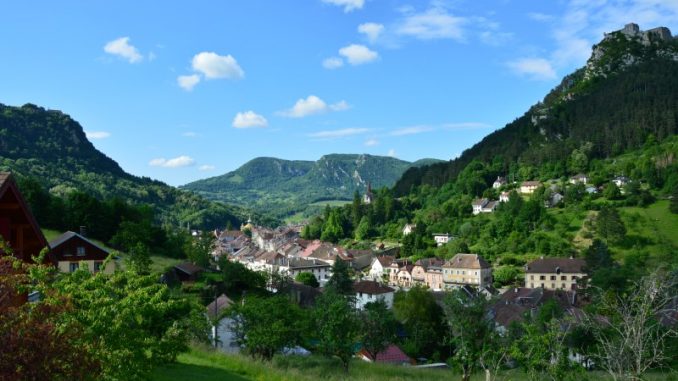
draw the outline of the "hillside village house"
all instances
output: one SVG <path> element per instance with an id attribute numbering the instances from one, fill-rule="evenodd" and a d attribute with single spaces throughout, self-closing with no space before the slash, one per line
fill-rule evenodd
<path id="1" fill-rule="evenodd" d="M 234 322 L 233 318 L 225 317 L 220 318 L 225 310 L 233 304 L 233 301 L 225 295 L 223 294 L 206 307 L 206 313 L 212 323 L 213 324 L 217 323 L 211 327 L 210 338 L 213 346 L 219 350 L 226 353 L 238 353 L 240 348 L 237 342 L 237 337 L 231 328 Z M 218 322 L 214 320 L 219 319 Z"/>
<path id="2" fill-rule="evenodd" d="M 104 268 L 104 264 L 109 255 L 109 251 L 88 239 L 84 235 L 69 231 L 51 241 L 49 244 L 50 249 L 56 259 L 58 268 L 62 272 L 73 272 L 80 268 L 84 268 L 93 273 L 101 271 L 107 274 L 112 274 L 115 270 L 115 262 L 112 260 L 108 261 Z"/>
<path id="3" fill-rule="evenodd" d="M 520 193 L 525 194 L 530 194 L 534 193 L 534 191 L 542 185 L 541 182 L 537 181 L 525 181 L 521 183 L 520 192 Z"/>
<path id="4" fill-rule="evenodd" d="M 576 175 L 571 177 L 569 181 L 572 184 L 576 184 L 581 183 L 586 185 L 587 184 L 589 179 L 588 179 L 587 175 L 583 174 L 578 174 Z"/>
<path id="5" fill-rule="evenodd" d="M 354 283 L 353 287 L 356 298 L 356 309 L 363 310 L 366 304 L 371 302 L 375 302 L 378 300 L 383 300 L 389 309 L 393 308 L 394 293 L 394 289 L 375 281 L 361 281 Z"/>
<path id="6" fill-rule="evenodd" d="M 331 265 L 323 261 L 315 259 L 310 259 L 289 257 L 285 257 L 276 268 L 272 269 L 273 271 L 277 271 L 281 273 L 287 274 L 294 279 L 302 272 L 307 272 L 313 274 L 320 285 L 324 285 L 329 279 L 331 275 Z"/>
<path id="7" fill-rule="evenodd" d="M 19 190 L 11 174 L 6 172 L 0 172 L 0 235 L 7 246 L 11 248 L 13 256 L 25 262 L 32 263 L 32 256 L 37 256 L 43 248 L 47 248 L 47 242 L 42 232 Z M 6 308 L 23 304 L 27 301 L 27 295 L 13 295 L 0 289 L 0 312 Z M 53 255 L 49 253 L 45 259 L 45 264 L 56 265 Z M 6 268 L 0 268 L 0 275 L 7 274 L 14 270 L 6 266 Z M 0 257 L 7 254 L 0 248 Z"/>
<path id="8" fill-rule="evenodd" d="M 489 264 L 483 258 L 476 254 L 461 254 L 456 255 L 442 266 L 444 287 L 448 289 L 465 285 L 472 285 L 481 288 L 492 285 L 492 270 Z"/>
<path id="9" fill-rule="evenodd" d="M 480 198 L 482 199 L 477 199 L 472 202 L 473 214 L 476 215 L 482 213 L 490 213 L 494 212 L 497 206 L 497 201 L 491 201 L 486 198 Z"/>
<path id="10" fill-rule="evenodd" d="M 498 176 L 496 180 L 495 180 L 493 184 L 493 188 L 496 189 L 501 188 L 502 186 L 507 184 L 507 182 L 506 178 Z"/>
<path id="11" fill-rule="evenodd" d="M 445 264 L 443 260 L 436 258 L 426 258 L 416 261 L 412 271 L 412 279 L 415 284 L 425 285 L 430 289 L 435 291 L 443 289 L 442 265 Z"/>
<path id="12" fill-rule="evenodd" d="M 628 177 L 624 176 L 616 176 L 612 181 L 617 187 L 621 188 L 627 185 L 630 181 L 630 180 Z"/>
<path id="13" fill-rule="evenodd" d="M 411 272 L 413 268 L 413 264 L 406 260 L 404 261 L 393 261 L 389 267 L 389 285 L 394 286 L 406 287 L 408 288 L 412 286 L 412 279 Z"/>
<path id="14" fill-rule="evenodd" d="M 453 236 L 448 233 L 437 233 L 433 234 L 433 237 L 438 246 L 442 246 L 448 243 L 452 237 Z"/>
<path id="15" fill-rule="evenodd" d="M 544 288 L 548 290 L 573 290 L 583 287 L 579 282 L 586 274 L 585 271 L 586 262 L 582 259 L 568 258 L 541 258 L 526 265 L 525 272 L 525 287 L 534 288 Z"/>
<path id="16" fill-rule="evenodd" d="M 392 256 L 380 256 L 373 259 L 368 275 L 370 279 L 377 281 L 381 281 L 384 277 L 385 274 L 387 279 L 391 269 L 390 267 L 393 262 L 395 258 Z"/>
<path id="17" fill-rule="evenodd" d="M 509 200 L 509 196 L 510 196 L 509 192 L 504 191 L 503 193 L 502 191 L 499 197 L 499 202 L 508 202 Z"/>
<path id="18" fill-rule="evenodd" d="M 416 227 L 416 224 L 406 224 L 403 229 L 402 233 L 404 236 L 408 235 L 412 233 Z"/>

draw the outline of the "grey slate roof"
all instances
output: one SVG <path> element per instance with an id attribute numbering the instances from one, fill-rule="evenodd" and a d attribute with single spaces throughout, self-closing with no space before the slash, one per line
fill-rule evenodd
<path id="1" fill-rule="evenodd" d="M 102 247 L 96 243 L 77 233 L 70 231 L 68 231 L 49 242 L 49 249 L 53 249 L 64 243 L 74 237 L 77 237 L 83 240 L 107 253 L 110 251 Z"/>

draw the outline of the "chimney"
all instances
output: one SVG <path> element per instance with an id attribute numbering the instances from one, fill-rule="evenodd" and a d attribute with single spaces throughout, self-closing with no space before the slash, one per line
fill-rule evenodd
<path id="1" fill-rule="evenodd" d="M 79 234 L 84 237 L 87 237 L 87 230 L 86 226 L 80 226 L 79 229 Z"/>

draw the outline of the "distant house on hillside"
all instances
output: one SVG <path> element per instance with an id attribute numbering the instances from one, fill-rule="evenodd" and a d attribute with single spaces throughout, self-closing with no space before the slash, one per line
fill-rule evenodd
<path id="1" fill-rule="evenodd" d="M 173 269 L 176 274 L 178 279 L 182 282 L 191 282 L 197 280 L 200 273 L 204 272 L 204 269 L 201 267 L 189 262 L 185 262 L 174 266 Z"/>
<path id="2" fill-rule="evenodd" d="M 525 181 L 521 183 L 520 192 L 524 194 L 530 194 L 534 193 L 534 191 L 542 185 L 541 182 L 537 181 Z"/>
<path id="3" fill-rule="evenodd" d="M 415 262 L 415 265 L 412 271 L 412 278 L 414 283 L 424 285 L 433 290 L 439 290 L 443 289 L 443 284 L 442 267 L 444 263 L 443 259 L 433 258 L 424 258 Z"/>
<path id="4" fill-rule="evenodd" d="M 480 198 L 482 199 L 477 199 L 472 202 L 473 214 L 476 215 L 482 213 L 490 213 L 494 212 L 497 206 L 497 201 L 491 201 L 486 198 Z"/>
<path id="5" fill-rule="evenodd" d="M 353 287 L 356 299 L 356 309 L 362 310 L 367 303 L 374 302 L 378 300 L 383 300 L 389 309 L 393 307 L 394 289 L 375 281 L 371 281 L 361 281 L 354 283 Z"/>
<path id="6" fill-rule="evenodd" d="M 228 317 L 223 317 L 224 311 L 232 305 L 233 301 L 224 294 L 223 294 L 206 307 L 206 312 L 212 324 L 210 335 L 210 338 L 212 345 L 221 351 L 227 353 L 237 353 L 240 349 L 235 334 L 232 330 L 231 327 L 234 321 Z"/>
<path id="7" fill-rule="evenodd" d="M 578 174 L 576 175 L 571 177 L 569 181 L 572 184 L 576 184 L 580 183 L 583 184 L 587 184 L 589 179 L 588 180 L 588 176 L 584 174 Z"/>
<path id="8" fill-rule="evenodd" d="M 393 256 L 380 256 L 373 259 L 371 265 L 369 273 L 369 277 L 373 280 L 377 281 L 381 281 L 384 275 L 389 275 L 391 263 L 395 260 Z"/>
<path id="9" fill-rule="evenodd" d="M 574 290 L 584 286 L 578 283 L 586 274 L 585 269 L 586 263 L 583 259 L 567 258 L 541 258 L 526 265 L 525 270 L 525 287 L 533 288 L 538 287 L 544 288 L 550 290 Z"/>
<path id="10" fill-rule="evenodd" d="M 408 235 L 412 233 L 416 227 L 416 224 L 406 224 L 403 229 L 402 233 L 404 236 Z"/>
<path id="11" fill-rule="evenodd" d="M 507 184 L 506 178 L 498 176 L 496 180 L 495 180 L 493 184 L 493 188 L 496 189 L 501 188 L 502 186 Z"/>
<path id="12" fill-rule="evenodd" d="M 452 239 L 452 235 L 448 233 L 436 233 L 432 235 L 434 236 L 433 237 L 438 246 L 442 246 L 446 244 Z"/>
<path id="13" fill-rule="evenodd" d="M 492 284 L 492 270 L 490 265 L 480 256 L 476 254 L 463 254 L 461 253 L 456 255 L 442 266 L 443 272 L 443 281 L 447 289 L 467 285 L 471 285 L 479 287 L 484 287 Z"/>
<path id="14" fill-rule="evenodd" d="M 499 197 L 499 202 L 507 202 L 509 201 L 510 193 L 505 191 L 503 193 L 502 191 Z"/>
<path id="15" fill-rule="evenodd" d="M 58 263 L 58 267 L 61 272 L 73 272 L 82 267 L 93 273 L 101 271 L 107 274 L 112 274 L 115 270 L 115 264 L 113 260 L 109 261 L 104 268 L 104 262 L 109 256 L 110 252 L 106 249 L 91 241 L 81 234 L 69 231 L 51 241 L 49 244 L 50 249 Z"/>
<path id="16" fill-rule="evenodd" d="M 616 176 L 612 181 L 617 187 L 621 188 L 627 185 L 630 181 L 630 180 L 628 177 L 624 176 Z"/>

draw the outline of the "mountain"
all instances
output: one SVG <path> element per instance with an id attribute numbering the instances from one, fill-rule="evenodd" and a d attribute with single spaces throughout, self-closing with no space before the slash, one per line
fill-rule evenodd
<path id="1" fill-rule="evenodd" d="M 540 102 L 532 107 L 522 116 L 486 137 L 454 160 L 408 170 L 394 187 L 396 195 L 405 195 L 415 186 L 426 184 L 438 187 L 454 179 L 473 161 L 497 164 L 499 168 L 495 174 L 514 174 L 516 179 L 523 177 L 560 177 L 577 171 L 572 161 L 573 156 L 584 154 L 588 160 L 612 157 L 630 149 L 638 148 L 649 141 L 661 141 L 678 132 L 678 41 L 667 28 L 661 27 L 642 32 L 637 24 L 629 24 L 624 29 L 606 34 L 603 40 L 594 46 L 592 56 L 584 67 L 567 76 Z M 514 173 L 518 163 L 523 167 L 523 174 Z"/>
<path id="2" fill-rule="evenodd" d="M 249 213 L 239 208 L 209 201 L 189 192 L 183 191 L 146 177 L 137 177 L 125 172 L 116 162 L 95 148 L 88 140 L 80 124 L 61 111 L 49 110 L 31 104 L 15 107 L 0 104 L 0 171 L 11 171 L 20 177 L 37 179 L 51 194 L 62 196 L 74 190 L 82 191 L 100 199 L 117 197 L 134 204 L 148 204 L 158 211 L 163 223 L 168 223 L 206 228 L 222 227 L 229 221 L 236 227 Z"/>
<path id="3" fill-rule="evenodd" d="M 364 194 L 369 183 L 375 188 L 386 186 L 391 187 L 407 168 L 439 162 L 435 159 L 423 159 L 413 163 L 390 157 L 375 156 L 363 154 L 331 154 L 323 156 L 317 161 L 295 161 L 264 157 L 255 158 L 234 171 L 218 176 L 186 184 L 182 188 L 190 190 L 212 200 L 220 200 L 267 210 L 282 216 L 304 209 L 306 205 L 314 202 L 332 200 L 350 200 L 356 190 Z"/>

